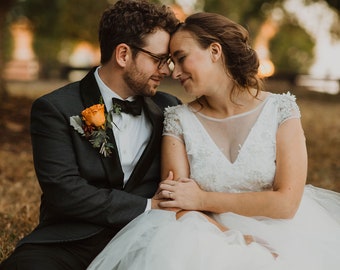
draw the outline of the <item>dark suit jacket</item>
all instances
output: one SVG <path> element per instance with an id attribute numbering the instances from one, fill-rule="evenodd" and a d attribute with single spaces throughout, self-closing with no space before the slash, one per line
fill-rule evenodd
<path id="1" fill-rule="evenodd" d="M 70 116 L 79 115 L 84 108 L 100 103 L 100 92 L 94 76 L 94 68 L 79 82 L 72 83 L 42 97 L 36 100 L 32 105 L 31 118 L 31 133 L 33 150 L 34 164 L 38 180 L 43 192 L 41 199 L 40 214 L 40 222 L 36 229 L 18 243 L 47 243 L 69 241 L 82 239 L 92 236 L 107 227 L 117 231 L 140 214 L 144 212 L 148 198 L 152 197 L 156 190 L 160 179 L 160 146 L 163 123 L 163 111 L 165 106 L 172 106 L 180 103 L 178 99 L 168 94 L 159 92 L 152 98 L 144 97 L 144 110 L 149 118 L 152 125 L 152 132 L 151 139 L 125 187 L 123 187 L 123 174 L 118 153 L 114 150 L 112 155 L 106 158 L 100 154 L 97 148 L 93 148 L 90 142 L 71 127 L 70 122 Z M 115 144 L 112 130 L 108 129 L 108 134 L 111 140 Z M 139 134 L 131 134 L 132 141 Z"/>

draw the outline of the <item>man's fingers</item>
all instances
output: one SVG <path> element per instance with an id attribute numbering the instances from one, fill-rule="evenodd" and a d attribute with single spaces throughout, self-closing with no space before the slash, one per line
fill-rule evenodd
<path id="1" fill-rule="evenodd" d="M 177 208 L 179 209 L 176 202 L 173 200 L 169 200 L 167 201 L 163 201 L 159 202 L 159 207 L 162 208 Z"/>

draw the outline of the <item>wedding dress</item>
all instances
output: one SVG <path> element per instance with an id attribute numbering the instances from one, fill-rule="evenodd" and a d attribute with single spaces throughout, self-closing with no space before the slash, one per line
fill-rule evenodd
<path id="1" fill-rule="evenodd" d="M 111 241 L 101 253 L 97 256 L 88 269 L 107 270 L 115 269 L 130 270 L 246 270 L 280 269 L 299 270 L 340 270 L 340 194 L 335 192 L 306 185 L 299 209 L 293 219 L 274 219 L 263 217 L 245 217 L 234 213 L 212 214 L 213 218 L 230 229 L 225 232 L 220 231 L 216 226 L 209 222 L 198 212 L 191 212 L 176 220 L 174 212 L 159 210 L 149 210 L 131 222 L 119 233 Z M 254 192 L 272 189 L 275 171 L 276 132 L 279 126 L 290 119 L 301 117 L 294 95 L 288 94 L 271 94 L 254 109 L 248 112 L 223 119 L 215 119 L 194 111 L 189 105 L 181 105 L 166 109 L 164 135 L 173 136 L 185 143 L 191 173 L 190 177 L 196 180 L 202 189 L 209 191 L 229 192 Z M 242 235 L 252 235 L 256 240 L 247 246 Z M 278 257 L 274 258 L 271 252 L 277 253 Z"/>

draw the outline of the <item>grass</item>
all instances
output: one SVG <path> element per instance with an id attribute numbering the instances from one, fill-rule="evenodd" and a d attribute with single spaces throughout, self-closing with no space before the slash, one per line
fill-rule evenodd
<path id="1" fill-rule="evenodd" d="M 29 134 L 29 112 L 32 99 L 43 93 L 26 90 L 28 85 L 39 90 L 36 84 L 19 84 L 15 85 L 17 90 L 12 89 L 10 97 L 0 111 L 0 229 L 0 261 L 7 257 L 14 247 L 18 240 L 31 231 L 36 225 L 38 221 L 40 195 L 41 193 L 34 172 Z M 325 188 L 340 192 L 340 95 L 334 96 L 307 91 L 290 85 L 284 82 L 275 83 L 271 81 L 266 89 L 276 92 L 284 92 L 290 89 L 297 97 L 297 101 L 301 109 L 303 126 L 306 134 L 309 157 L 308 183 Z M 175 94 L 185 101 L 191 100 L 175 85 L 164 84 Z M 46 88 L 46 83 L 42 86 Z M 50 90 L 55 89 L 55 85 Z M 25 89 L 26 93 L 21 89 Z"/>

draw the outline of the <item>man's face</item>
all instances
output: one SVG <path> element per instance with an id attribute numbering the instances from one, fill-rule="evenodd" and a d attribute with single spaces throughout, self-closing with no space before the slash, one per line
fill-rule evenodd
<path id="1" fill-rule="evenodd" d="M 162 60 L 166 59 L 169 53 L 168 48 L 170 37 L 169 33 L 168 33 L 163 30 L 158 30 L 150 34 L 145 39 L 146 45 L 140 48 L 138 47 L 134 48 L 137 52 L 136 56 L 127 68 L 123 76 L 124 81 L 131 91 L 136 95 L 151 96 L 155 95 L 157 88 L 164 77 L 170 75 L 170 71 L 166 62 L 163 66 L 162 64 Z"/>

